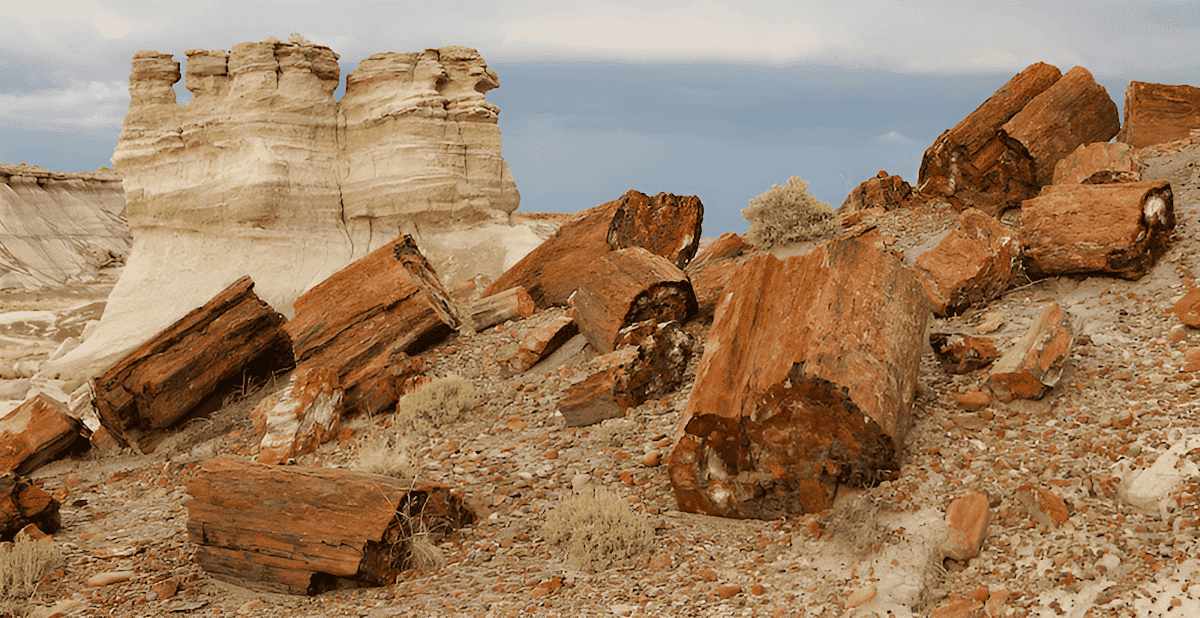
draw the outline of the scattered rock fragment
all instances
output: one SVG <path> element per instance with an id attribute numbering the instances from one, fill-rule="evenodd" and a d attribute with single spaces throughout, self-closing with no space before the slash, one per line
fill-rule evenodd
<path id="1" fill-rule="evenodd" d="M 1171 311 L 1185 324 L 1189 326 L 1200 328 L 1200 288 L 1192 288 L 1172 307 Z"/>
<path id="2" fill-rule="evenodd" d="M 46 491 L 11 473 L 0 474 L 0 541 L 12 541 L 16 534 L 28 525 L 33 524 L 44 533 L 53 534 L 60 529 L 62 522 L 59 512 L 60 504 Z"/>
<path id="3" fill-rule="evenodd" d="M 1016 496 L 1032 519 L 1039 524 L 1055 528 L 1066 522 L 1070 514 L 1068 506 L 1059 495 L 1043 487 L 1027 484 L 1019 488 L 1016 492 Z"/>
<path id="4" fill-rule="evenodd" d="M 960 561 L 966 561 L 978 555 L 987 534 L 987 528 L 991 518 L 988 496 L 986 493 L 974 493 L 953 499 L 946 509 L 945 520 L 949 530 L 948 536 L 943 548 L 947 557 Z"/>
<path id="5" fill-rule="evenodd" d="M 1014 399 L 1040 399 L 1048 389 L 1056 385 L 1061 376 L 1064 364 L 1068 357 L 1073 339 L 1073 328 L 1067 314 L 1056 304 L 1051 303 L 1042 313 L 1026 333 L 993 364 L 989 374 L 989 384 L 993 393 L 1002 401 L 1008 402 Z"/>
<path id="6" fill-rule="evenodd" d="M 948 373 L 963 374 L 988 366 L 1000 356 L 991 337 L 976 337 L 961 333 L 932 333 L 930 337 L 930 343 L 942 366 Z"/>
<path id="7" fill-rule="evenodd" d="M 51 461 L 78 441 L 86 440 L 90 434 L 77 419 L 70 416 L 67 406 L 42 393 L 38 393 L 15 408 L 7 414 L 0 417 L 0 474 L 11 472 L 20 475 L 24 475 Z"/>

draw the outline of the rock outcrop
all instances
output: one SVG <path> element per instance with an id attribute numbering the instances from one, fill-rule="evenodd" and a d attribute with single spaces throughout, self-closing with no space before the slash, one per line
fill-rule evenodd
<path id="1" fill-rule="evenodd" d="M 347 90 L 340 102 L 333 97 L 340 75 L 337 53 L 295 35 L 286 43 L 274 39 L 236 45 L 230 50 L 188 50 L 185 81 L 195 97 L 185 106 L 176 104 L 173 86 L 181 77 L 179 64 L 169 55 L 147 50 L 135 54 L 129 85 L 132 102 L 112 161 L 124 180 L 127 211 L 134 239 L 126 269 L 112 293 L 98 332 L 78 349 L 45 368 L 45 374 L 75 381 L 94 375 L 240 277 L 252 276 L 262 299 L 289 317 L 295 298 L 346 265 L 406 232 L 413 234 L 436 266 L 456 252 L 473 258 L 457 265 L 497 277 L 543 239 L 532 226 L 508 224 L 519 197 L 501 153 L 496 107 L 483 98 L 499 81 L 475 50 L 451 46 L 407 54 L 376 54 L 347 76 Z"/>
<path id="2" fill-rule="evenodd" d="M 103 268 L 123 265 L 130 252 L 131 236 L 125 217 L 124 195 L 120 176 L 104 168 L 88 173 L 63 173 L 51 172 L 35 166 L 0 164 L 0 289 L 30 289 L 88 281 L 97 277 Z"/>
<path id="3" fill-rule="evenodd" d="M 1200 128 L 1200 88 L 1188 85 L 1169 85 L 1131 81 L 1125 91 L 1124 123 L 1116 139 L 1137 148 L 1188 138 L 1191 131 Z"/>

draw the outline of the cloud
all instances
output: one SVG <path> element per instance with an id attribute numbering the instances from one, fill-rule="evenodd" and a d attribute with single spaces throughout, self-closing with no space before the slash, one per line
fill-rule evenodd
<path id="1" fill-rule="evenodd" d="M 77 81 L 64 88 L 17 92 L 0 92 L 0 125 L 30 129 L 58 132 L 109 131 L 120 126 L 128 108 L 129 97 L 125 84 L 119 82 Z"/>
<path id="2" fill-rule="evenodd" d="M 911 145 L 915 142 L 897 131 L 893 130 L 874 137 L 869 141 L 876 144 L 893 145 Z"/>
<path id="3" fill-rule="evenodd" d="M 92 15 L 91 23 L 105 39 L 121 39 L 133 32 L 143 28 L 148 24 L 135 20 L 121 18 L 106 10 L 98 9 Z"/>

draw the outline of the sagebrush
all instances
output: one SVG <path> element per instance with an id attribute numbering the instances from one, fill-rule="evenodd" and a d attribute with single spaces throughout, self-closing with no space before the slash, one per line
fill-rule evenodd
<path id="1" fill-rule="evenodd" d="M 356 469 L 370 473 L 401 478 L 415 478 L 418 472 L 418 467 L 415 462 L 412 454 L 414 450 L 411 440 L 396 436 L 390 438 L 385 436 L 374 441 L 358 449 Z"/>
<path id="2" fill-rule="evenodd" d="M 457 420 L 462 413 L 479 405 L 479 397 L 472 383 L 460 377 L 452 376 L 437 379 L 400 399 L 394 421 L 395 426 L 401 431 L 411 430 L 426 431 Z"/>
<path id="3" fill-rule="evenodd" d="M 14 543 L 0 543 L 0 610 L 7 615 L 24 615 L 29 607 L 29 601 L 33 596 L 37 586 L 44 576 L 51 573 L 63 564 L 63 559 L 57 544 L 34 540 L 22 532 L 17 537 Z"/>
<path id="4" fill-rule="evenodd" d="M 604 489 L 567 496 L 560 506 L 548 513 L 541 533 L 549 543 L 565 548 L 570 562 L 580 569 L 598 571 L 631 564 L 652 546 L 654 532 L 650 524 L 630 510 L 628 502 L 617 495 Z"/>
<path id="5" fill-rule="evenodd" d="M 809 195 L 807 182 L 798 177 L 790 177 L 786 186 L 774 185 L 768 191 L 749 201 L 749 207 L 741 211 L 743 218 L 752 223 L 744 240 L 755 246 L 769 249 L 773 246 L 836 237 L 841 231 L 840 221 L 828 204 L 818 200 Z"/>

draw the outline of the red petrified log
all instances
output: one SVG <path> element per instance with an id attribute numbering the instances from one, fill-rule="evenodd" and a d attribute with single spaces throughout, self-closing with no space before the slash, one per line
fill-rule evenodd
<path id="1" fill-rule="evenodd" d="M 314 594 L 337 588 L 357 585 L 380 586 L 392 583 L 398 574 L 409 567 L 413 534 L 427 529 L 435 538 L 474 521 L 476 517 L 448 487 L 341 469 L 262 465 L 226 455 L 204 462 L 197 477 L 184 482 L 191 497 L 187 502 L 189 539 L 196 544 L 195 562 L 218 579 L 260 591 L 293 594 Z"/>
<path id="2" fill-rule="evenodd" d="M 1028 273 L 1036 277 L 1078 273 L 1109 273 L 1128 279 L 1137 279 L 1147 272 L 1158 258 L 1166 252 L 1171 232 L 1175 225 L 1172 189 L 1167 181 L 1145 181 L 1134 183 L 1047 186 L 1039 196 L 1023 203 L 1018 232 Z"/>
<path id="3" fill-rule="evenodd" d="M 1191 131 L 1200 128 L 1200 88 L 1188 85 L 1169 85 L 1132 81 L 1125 91 L 1124 115 L 1125 123 L 1116 139 L 1137 148 L 1188 138 Z"/>
<path id="4" fill-rule="evenodd" d="M 191 412 L 219 388 L 238 382 L 247 374 L 260 375 L 290 368 L 293 364 L 291 341 L 283 329 L 284 318 L 256 296 L 250 278 L 242 277 L 201 307 L 191 312 L 144 344 L 93 382 L 94 404 L 101 421 L 114 438 L 126 445 L 133 445 L 145 431 L 167 428 Z M 143 443 L 141 448 L 152 449 L 151 443 Z"/>
<path id="5" fill-rule="evenodd" d="M 452 329 L 438 317 L 428 298 L 401 263 L 394 258 L 395 248 L 403 239 L 397 239 L 342 269 L 304 294 L 294 302 L 296 315 L 284 326 L 295 342 L 295 355 L 299 367 L 323 366 L 334 370 L 345 393 L 344 405 L 347 411 L 375 412 L 392 406 L 398 399 L 394 387 L 394 378 L 389 369 L 389 357 L 398 352 L 414 354 L 443 339 Z"/>
<path id="6" fill-rule="evenodd" d="M 286 388 L 262 400 L 251 414 L 254 434 L 263 436 L 256 462 L 267 464 L 279 464 L 308 453 L 315 452 L 319 445 L 330 440 L 336 434 L 342 413 L 343 392 L 333 371 L 323 367 L 311 367 L 294 371 Z"/>
<path id="7" fill-rule="evenodd" d="M 0 418 L 0 474 L 14 472 L 19 475 L 24 475 L 51 461 L 60 453 L 78 440 L 86 439 L 89 432 L 77 419 L 71 417 L 65 405 L 40 392 Z"/>
<path id="8" fill-rule="evenodd" d="M 755 251 L 754 247 L 745 242 L 741 236 L 731 232 L 723 234 L 701 251 L 685 270 L 692 283 L 698 306 L 697 316 L 711 316 L 717 304 L 738 266 L 747 256 Z"/>
<path id="9" fill-rule="evenodd" d="M 694 293 L 686 275 L 666 259 L 639 247 L 612 252 L 593 261 L 584 272 L 579 274 L 579 288 L 571 300 L 579 330 L 598 351 L 604 354 L 613 350 L 620 330 L 634 323 L 653 318 L 656 323 L 671 321 L 683 322 L 695 315 L 697 308 Z"/>
<path id="10" fill-rule="evenodd" d="M 468 312 L 471 318 L 473 328 L 477 331 L 481 331 L 511 319 L 526 318 L 534 314 L 535 306 L 531 298 L 523 287 L 518 286 L 502 292 L 476 300 L 470 303 Z"/>
<path id="11" fill-rule="evenodd" d="M 959 313 L 972 305 L 986 302 L 999 296 L 1008 286 L 1011 281 L 1016 254 L 1016 242 L 1010 229 L 977 209 L 971 208 L 960 213 L 958 225 L 934 248 L 920 255 L 917 260 L 918 274 L 935 312 L 942 316 Z"/>
<path id="12" fill-rule="evenodd" d="M 1091 74 L 1084 67 L 1076 66 L 1030 102 L 1002 127 L 1009 138 L 1021 143 L 1034 162 L 1035 178 L 1038 186 L 1052 184 L 1056 162 L 1081 145 L 1096 142 L 1108 142 L 1121 128 L 1116 106 L 1103 87 L 1096 83 Z"/>
<path id="13" fill-rule="evenodd" d="M 1121 142 L 1097 142 L 1080 146 L 1055 165 L 1053 184 L 1101 184 L 1119 182 L 1137 182 L 1141 180 L 1141 157 L 1137 149 Z"/>
<path id="14" fill-rule="evenodd" d="M 455 330 L 464 323 L 458 305 L 445 289 L 432 266 L 421 252 L 413 239 L 406 233 L 393 246 L 393 255 L 408 272 L 413 281 L 425 294 L 430 304 L 443 322 Z"/>
<path id="15" fill-rule="evenodd" d="M 829 508 L 838 483 L 866 484 L 897 466 L 894 448 L 909 428 L 928 308 L 923 289 L 898 255 L 884 248 L 879 233 L 831 241 L 806 254 L 782 261 L 768 254 L 752 257 L 738 272 L 717 309 L 678 439 L 667 463 L 680 510 L 732 517 L 765 517 L 814 512 Z"/>
<path id="16" fill-rule="evenodd" d="M 989 385 L 998 398 L 1005 402 L 1011 401 L 1015 398 L 1028 399 L 1037 399 L 1042 397 L 1048 389 L 1056 385 L 1061 376 L 1073 339 L 1073 329 L 1067 315 L 1057 304 L 1050 304 L 1022 338 L 1009 349 L 993 364 L 989 374 Z"/>

